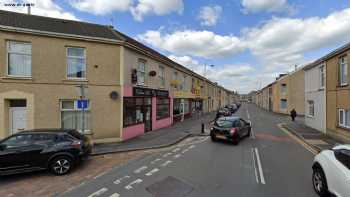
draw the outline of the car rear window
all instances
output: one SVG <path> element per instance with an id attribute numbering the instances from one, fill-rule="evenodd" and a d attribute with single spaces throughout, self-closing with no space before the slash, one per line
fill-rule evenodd
<path id="1" fill-rule="evenodd" d="M 231 128 L 233 124 L 233 122 L 228 120 L 220 119 L 218 119 L 215 123 L 216 126 L 226 128 Z"/>

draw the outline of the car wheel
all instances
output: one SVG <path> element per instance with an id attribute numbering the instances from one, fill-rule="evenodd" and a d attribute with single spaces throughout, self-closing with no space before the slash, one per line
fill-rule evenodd
<path id="1" fill-rule="evenodd" d="M 238 145 L 240 140 L 239 137 L 236 138 L 232 140 L 233 145 Z"/>
<path id="2" fill-rule="evenodd" d="M 214 136 L 216 135 L 211 135 L 211 140 L 214 142 L 218 141 L 216 140 L 218 139 Z"/>
<path id="3" fill-rule="evenodd" d="M 61 156 L 54 158 L 50 163 L 50 170 L 53 174 L 58 175 L 64 175 L 68 173 L 72 168 L 73 167 L 73 163 L 71 158 L 67 156 Z"/>
<path id="4" fill-rule="evenodd" d="M 319 196 L 324 197 L 328 196 L 328 188 L 326 178 L 322 169 L 318 167 L 313 170 L 312 180 L 313 182 L 313 186 L 315 191 Z"/>

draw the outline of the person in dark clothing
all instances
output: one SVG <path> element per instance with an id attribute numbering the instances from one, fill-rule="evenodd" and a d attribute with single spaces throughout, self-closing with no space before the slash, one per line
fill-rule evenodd
<path id="1" fill-rule="evenodd" d="M 290 113 L 290 114 L 292 121 L 295 121 L 295 119 L 297 115 L 297 113 L 295 109 L 293 108 Z"/>

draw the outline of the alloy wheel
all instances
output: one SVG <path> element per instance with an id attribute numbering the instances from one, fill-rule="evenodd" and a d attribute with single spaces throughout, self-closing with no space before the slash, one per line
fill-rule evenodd
<path id="1" fill-rule="evenodd" d="M 68 159 L 63 158 L 61 159 L 59 159 L 55 162 L 53 166 L 53 170 L 58 174 L 64 174 L 68 172 L 70 170 L 71 166 L 70 161 L 66 160 Z"/>

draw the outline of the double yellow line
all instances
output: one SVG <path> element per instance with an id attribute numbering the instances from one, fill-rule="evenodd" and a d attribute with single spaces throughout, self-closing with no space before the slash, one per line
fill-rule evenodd
<path id="1" fill-rule="evenodd" d="M 297 137 L 289 131 L 282 126 L 283 124 L 284 123 L 280 123 L 276 125 L 285 133 L 290 137 L 300 144 L 310 152 L 315 155 L 316 155 L 320 152 L 317 150 L 313 147 L 308 144 L 299 138 Z"/>

